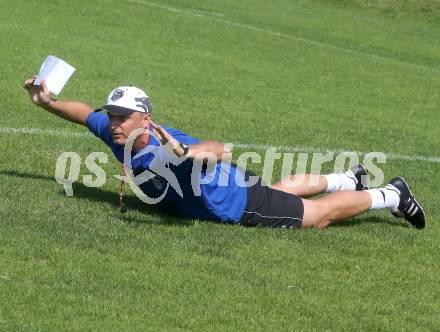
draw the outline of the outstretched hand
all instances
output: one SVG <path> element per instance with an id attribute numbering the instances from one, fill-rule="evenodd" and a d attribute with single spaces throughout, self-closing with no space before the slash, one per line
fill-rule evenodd
<path id="1" fill-rule="evenodd" d="M 34 86 L 35 79 L 36 81 L 36 76 L 33 76 L 33 78 L 25 81 L 24 86 L 24 87 L 28 92 L 32 100 L 32 102 L 38 106 L 44 107 L 49 105 L 50 101 L 52 101 L 52 98 L 44 80 L 43 80 L 39 86 L 35 85 Z"/>
<path id="2" fill-rule="evenodd" d="M 184 152 L 183 148 L 182 147 L 179 142 L 168 133 L 164 128 L 159 125 L 155 124 L 152 120 L 151 124 L 153 128 L 153 132 L 155 136 L 159 141 L 162 145 L 167 145 L 173 150 L 175 154 L 179 157 L 183 156 Z"/>

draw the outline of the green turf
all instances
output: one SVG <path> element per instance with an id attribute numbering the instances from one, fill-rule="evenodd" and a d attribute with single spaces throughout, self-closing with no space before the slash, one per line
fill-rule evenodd
<path id="1" fill-rule="evenodd" d="M 5 128 L 36 128 L 85 133 L 86 129 L 70 124 L 32 106 L 21 86 L 49 53 L 59 56 L 78 68 L 60 98 L 80 99 L 100 107 L 112 87 L 131 83 L 146 89 L 152 97 L 155 121 L 181 129 L 197 137 L 235 143 L 284 145 L 335 149 L 389 152 L 402 155 L 439 157 L 440 28 L 438 6 L 435 1 L 261 1 L 168 0 L 164 1 L 1 1 L 0 21 L 2 65 L 0 79 L 1 144 L 0 173 L 2 200 L 0 204 L 0 330 L 10 331 L 233 330 L 439 330 L 440 301 L 438 292 L 440 219 L 437 200 L 439 163 L 391 159 L 382 167 L 387 179 L 398 174 L 407 177 L 428 215 L 428 227 L 418 232 L 385 212 L 375 212 L 323 231 L 313 230 L 292 231 L 257 229 L 172 218 L 126 194 L 129 210 L 124 216 L 117 211 L 118 181 L 111 177 L 121 169 L 113 158 L 104 166 L 109 181 L 102 188 L 87 188 L 79 182 L 74 185 L 74 197 L 68 197 L 54 178 L 56 158 L 64 151 L 75 151 L 84 159 L 91 151 L 110 151 L 93 137 L 4 133 Z M 273 180 L 279 180 L 281 168 L 277 162 Z M 261 175 L 262 168 L 255 164 L 251 167 Z M 89 174 L 83 163 L 81 175 Z"/>

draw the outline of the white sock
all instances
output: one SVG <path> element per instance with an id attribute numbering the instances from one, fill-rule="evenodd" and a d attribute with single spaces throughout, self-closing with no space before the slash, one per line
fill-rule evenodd
<path id="1" fill-rule="evenodd" d="M 327 187 L 326 192 L 329 193 L 338 191 L 343 190 L 347 190 L 354 191 L 356 188 L 357 181 L 352 171 L 351 170 L 347 171 L 347 172 L 339 174 L 337 173 L 333 173 L 328 175 L 324 175 L 327 181 Z"/>
<path id="2" fill-rule="evenodd" d="M 395 191 L 391 189 L 385 188 L 377 188 L 375 189 L 365 190 L 371 195 L 372 205 L 370 210 L 382 209 L 386 208 L 394 210 L 398 208 L 400 202 L 400 198 L 399 194 Z"/>

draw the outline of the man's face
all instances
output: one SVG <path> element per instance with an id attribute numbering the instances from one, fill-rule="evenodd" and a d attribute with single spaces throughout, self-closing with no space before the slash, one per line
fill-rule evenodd
<path id="1" fill-rule="evenodd" d="M 110 121 L 109 126 L 112 135 L 112 139 L 115 144 L 121 145 L 125 144 L 131 132 L 139 128 L 147 128 L 149 124 L 150 120 L 150 115 L 138 112 L 133 112 L 129 114 L 121 116 L 122 115 L 117 115 L 107 112 Z"/>

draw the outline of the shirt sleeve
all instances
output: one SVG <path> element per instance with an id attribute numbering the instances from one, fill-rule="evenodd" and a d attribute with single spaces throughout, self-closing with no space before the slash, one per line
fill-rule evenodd
<path id="1" fill-rule="evenodd" d="M 97 137 L 103 140 L 108 146 L 112 146 L 112 142 L 111 135 L 109 128 L 109 120 L 107 115 L 102 113 L 97 112 L 93 112 L 89 114 L 86 122 L 89 130 Z"/>
<path id="2" fill-rule="evenodd" d="M 201 140 L 197 138 L 190 136 L 181 131 L 174 128 L 163 126 L 176 140 L 184 144 L 190 145 L 191 144 L 196 144 L 201 142 Z"/>

